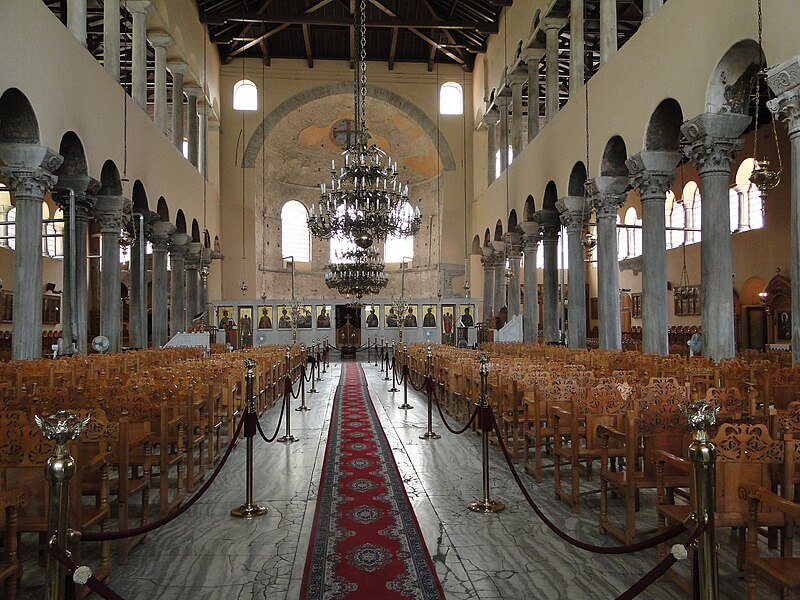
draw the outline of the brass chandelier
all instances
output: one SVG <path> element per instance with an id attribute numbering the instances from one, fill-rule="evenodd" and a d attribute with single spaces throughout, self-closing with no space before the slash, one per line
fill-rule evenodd
<path id="1" fill-rule="evenodd" d="M 412 212 L 402 210 L 408 199 L 408 185 L 398 181 L 397 164 L 382 150 L 370 142 L 371 137 L 366 125 L 366 98 L 367 94 L 365 0 L 361 0 L 356 16 L 355 28 L 358 32 L 355 54 L 359 57 L 354 76 L 354 90 L 355 134 L 351 144 L 343 153 L 344 165 L 337 170 L 336 161 L 332 159 L 330 188 L 327 183 L 320 183 L 320 197 L 316 205 L 312 204 L 308 221 L 311 233 L 320 239 L 343 238 L 352 240 L 358 247 L 365 249 L 371 247 L 374 242 L 385 240 L 388 234 L 399 237 L 415 235 L 419 230 L 421 221 L 419 207 Z"/>
<path id="2" fill-rule="evenodd" d="M 384 271 L 385 265 L 378 260 L 378 252 L 374 249 L 358 248 L 342 253 L 339 257 L 343 262 L 326 265 L 327 272 L 325 278 L 325 282 L 328 287 L 338 291 L 342 294 L 355 296 L 358 301 L 364 296 L 377 294 L 388 284 L 388 277 Z"/>

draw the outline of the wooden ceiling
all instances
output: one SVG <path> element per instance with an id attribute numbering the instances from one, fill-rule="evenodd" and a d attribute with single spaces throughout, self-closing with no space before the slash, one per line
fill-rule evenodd
<path id="1" fill-rule="evenodd" d="M 346 60 L 353 64 L 354 13 L 358 0 L 196 0 L 200 10 L 201 20 L 208 25 L 212 41 L 217 44 L 223 64 L 238 56 L 263 58 L 267 63 L 273 58 L 303 58 L 312 69 L 316 59 Z M 513 0 L 366 0 L 366 19 L 367 23 L 366 50 L 368 60 L 385 60 L 391 70 L 397 62 L 427 63 L 430 70 L 436 62 L 456 64 L 471 71 L 477 53 L 485 52 L 488 36 L 498 32 L 499 13 L 503 6 L 510 6 Z"/>

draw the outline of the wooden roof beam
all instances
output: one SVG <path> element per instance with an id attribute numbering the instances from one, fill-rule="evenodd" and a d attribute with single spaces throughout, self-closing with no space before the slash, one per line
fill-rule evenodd
<path id="1" fill-rule="evenodd" d="M 465 67 L 467 66 L 465 61 L 460 57 L 445 48 L 443 48 L 432 39 L 415 28 L 409 27 L 408 29 L 413 33 L 436 48 L 437 49 L 442 51 L 442 53 L 446 55 L 458 63 Z"/>
<path id="2" fill-rule="evenodd" d="M 393 70 L 394 68 L 397 47 L 398 29 L 393 27 L 390 47 L 390 52 L 389 56 L 388 65 L 389 70 Z"/>
<path id="3" fill-rule="evenodd" d="M 302 27 L 304 41 L 306 53 L 307 57 L 308 67 L 312 69 L 314 65 L 313 56 L 309 31 L 309 26 L 305 24 Z"/>

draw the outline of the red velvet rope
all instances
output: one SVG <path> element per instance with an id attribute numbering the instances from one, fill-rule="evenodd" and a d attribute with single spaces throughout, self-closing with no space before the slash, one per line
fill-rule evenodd
<path id="1" fill-rule="evenodd" d="M 533 499 L 521 479 L 514 465 L 500 429 L 495 419 L 494 428 L 501 449 L 513 477 L 528 503 L 543 523 L 564 541 L 586 551 L 602 554 L 625 554 L 632 553 L 656 546 L 673 538 L 686 530 L 685 523 L 679 523 L 655 536 L 633 544 L 615 547 L 598 546 L 581 541 L 569 535 L 556 526 L 544 513 Z"/>
<path id="2" fill-rule="evenodd" d="M 286 403 L 287 405 L 286 396 L 284 393 L 283 398 L 281 405 L 281 410 L 279 418 L 274 435 L 270 439 L 265 435 L 261 427 L 260 420 L 256 420 L 257 429 L 261 437 L 265 442 L 270 443 L 276 439 L 281 427 L 282 421 L 285 413 Z"/>
<path id="3" fill-rule="evenodd" d="M 109 588 L 102 582 L 91 575 L 85 585 L 91 590 L 95 592 L 106 600 L 125 600 L 120 596 Z M 50 554 L 54 556 L 63 566 L 67 568 L 70 574 L 75 572 L 79 567 L 65 552 L 63 549 L 57 546 L 49 546 L 48 550 Z M 67 579 L 67 585 L 71 585 L 73 582 L 71 577 Z"/>
<path id="4" fill-rule="evenodd" d="M 185 512 L 198 501 L 211 485 L 225 464 L 233 449 L 246 420 L 242 419 L 231 437 L 227 448 L 219 463 L 204 484 L 191 498 L 174 511 L 154 521 L 133 529 L 111 532 L 86 532 L 81 534 L 81 539 L 88 542 L 119 540 L 141 535 L 154 530 L 170 522 Z"/>
<path id="5" fill-rule="evenodd" d="M 439 403 L 435 389 L 432 396 L 442 421 L 447 430 L 456 435 L 460 435 L 466 432 L 471 426 L 478 414 L 479 407 L 476 405 L 469 420 L 463 428 L 458 430 L 451 428 L 447 421 L 444 413 Z"/>

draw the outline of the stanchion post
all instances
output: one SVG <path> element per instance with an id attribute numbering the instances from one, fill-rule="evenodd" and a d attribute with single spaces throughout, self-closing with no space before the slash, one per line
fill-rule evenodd
<path id="1" fill-rule="evenodd" d="M 253 445 L 257 427 L 257 419 L 254 390 L 254 384 L 256 363 L 253 359 L 249 358 L 244 361 L 246 372 L 246 391 L 247 399 L 245 412 L 244 435 L 246 439 L 246 500 L 244 504 L 231 510 L 231 516 L 239 518 L 253 518 L 267 514 L 268 508 L 253 502 L 253 480 L 254 458 Z"/>
<path id="2" fill-rule="evenodd" d="M 291 443 L 298 440 L 291 434 L 291 408 L 290 406 L 293 388 L 291 365 L 291 356 L 290 347 L 287 345 L 285 352 L 286 372 L 284 392 L 286 405 L 285 408 L 285 434 L 277 441 L 284 443 Z"/>
<path id="3" fill-rule="evenodd" d="M 301 412 L 310 410 L 306 404 L 305 398 L 306 394 L 305 385 L 305 373 L 308 354 L 302 352 L 303 348 L 301 343 L 301 359 L 302 359 L 300 371 L 301 385 L 301 405 L 294 411 Z M 313 361 L 312 363 L 312 388 L 308 393 L 318 393 L 314 388 L 314 380 Z"/>
<path id="4" fill-rule="evenodd" d="M 697 555 L 697 572 L 692 575 L 694 598 L 701 600 L 719 600 L 718 561 L 714 525 L 715 503 L 715 472 L 716 450 L 714 443 L 709 440 L 708 429 L 714 425 L 719 407 L 700 400 L 692 403 L 683 411 L 689 425 L 694 431 L 693 438 L 688 450 L 688 456 L 692 466 L 692 484 L 694 493 L 691 508 L 697 523 L 706 523 L 706 529 L 694 544 Z"/>
<path id="5" fill-rule="evenodd" d="M 386 367 L 384 381 L 390 381 L 390 371 L 392 371 L 392 362 L 390 362 L 394 359 L 395 349 L 395 342 L 393 339 L 391 345 L 391 349 L 389 352 L 389 348 L 387 345 L 386 360 Z M 394 388 L 394 380 L 391 387 Z M 394 375 L 392 372 L 392 378 Z"/>
<path id="6" fill-rule="evenodd" d="M 381 342 L 379 355 L 380 359 L 380 372 L 383 373 L 384 371 L 385 354 L 384 347 L 384 338 L 381 338 Z"/>
<path id="7" fill-rule="evenodd" d="M 90 418 L 82 419 L 67 411 L 60 411 L 49 417 L 35 417 L 36 424 L 40 427 L 46 439 L 55 441 L 55 446 L 46 466 L 46 477 L 49 487 L 48 544 L 57 546 L 66 551 L 70 532 L 68 522 L 70 512 L 69 503 L 69 491 L 70 481 L 76 471 L 76 464 L 67 447 L 67 442 L 77 439 Z M 45 600 L 61 600 L 65 597 L 66 581 L 66 571 L 55 557 L 48 553 L 47 557 L 45 579 Z"/>
<path id="8" fill-rule="evenodd" d="M 315 361 L 317 382 L 322 380 L 321 373 L 321 368 L 320 364 L 321 356 L 320 348 L 321 344 L 321 340 L 319 340 L 316 345 L 315 350 Z"/>
<path id="9" fill-rule="evenodd" d="M 402 367 L 403 389 L 403 395 L 404 399 L 403 404 L 397 407 L 404 410 L 408 410 L 414 407 L 408 403 L 408 383 L 410 374 L 408 366 L 408 345 L 406 342 L 403 346 L 403 363 Z"/>
<path id="10" fill-rule="evenodd" d="M 391 356 L 387 356 L 386 376 L 383 379 L 387 381 L 391 379 L 391 386 L 388 392 L 393 393 L 399 391 L 399 390 L 396 386 L 397 357 L 395 355 L 395 346 L 393 340 L 392 345 L 392 349 Z"/>
<path id="11" fill-rule="evenodd" d="M 418 438 L 425 440 L 432 440 L 439 439 L 442 437 L 433 431 L 432 427 L 433 417 L 432 407 L 434 402 L 433 398 L 434 382 L 432 376 L 432 356 L 433 358 L 432 346 L 428 343 L 426 355 L 426 375 L 424 384 L 426 392 L 428 405 L 427 408 L 427 431 Z"/>
<path id="12" fill-rule="evenodd" d="M 312 387 L 307 393 L 312 394 L 318 393 L 315 387 L 316 380 L 315 367 L 316 360 L 314 351 L 313 351 L 316 346 L 316 338 L 313 341 L 311 356 L 312 356 L 311 371 L 311 379 Z M 305 399 L 305 383 L 302 384 L 302 399 L 301 406 L 295 411 L 304 411 L 311 410 L 306 406 Z M 305 374 L 303 374 L 303 382 L 305 382 Z M 309 364 L 306 357 L 305 365 Z"/>
<path id="13" fill-rule="evenodd" d="M 327 367 L 329 364 L 329 344 L 327 339 L 325 339 L 323 349 L 323 358 L 324 362 L 323 369 L 323 373 L 327 373 Z"/>
<path id="14" fill-rule="evenodd" d="M 488 387 L 489 359 L 485 354 L 481 354 L 479 371 L 480 377 L 480 400 L 477 404 L 479 409 L 479 427 L 482 437 L 482 471 L 483 481 L 482 498 L 468 505 L 469 509 L 476 512 L 491 513 L 499 512 L 505 509 L 505 505 L 501 502 L 490 498 L 489 487 L 489 435 L 493 431 L 494 417 L 488 396 Z"/>

